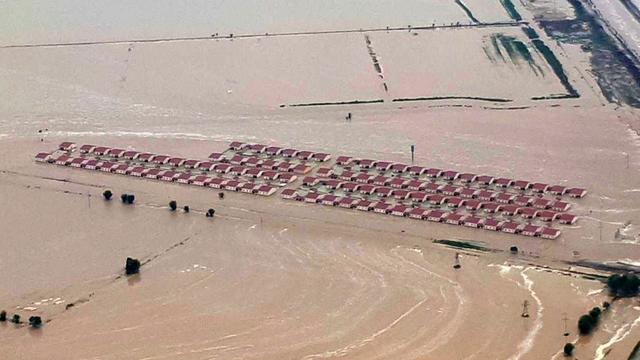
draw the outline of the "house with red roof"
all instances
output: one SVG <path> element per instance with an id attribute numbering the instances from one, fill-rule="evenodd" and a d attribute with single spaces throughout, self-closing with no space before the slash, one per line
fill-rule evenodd
<path id="1" fill-rule="evenodd" d="M 527 236 L 536 236 L 540 235 L 542 228 L 539 226 L 530 224 L 526 224 L 522 229 L 521 234 Z"/>
<path id="2" fill-rule="evenodd" d="M 181 166 L 185 163 L 186 159 L 177 157 L 173 157 L 169 159 L 168 164 L 174 167 L 178 167 Z"/>
<path id="3" fill-rule="evenodd" d="M 325 194 L 327 195 L 323 195 L 320 199 L 320 203 L 324 205 L 333 206 L 337 206 L 340 200 L 341 199 L 336 196 L 331 194 Z"/>
<path id="4" fill-rule="evenodd" d="M 311 169 L 311 167 L 307 165 L 303 164 L 298 164 L 289 169 L 289 172 L 293 172 L 297 174 L 304 174 L 308 173 Z"/>
<path id="5" fill-rule="evenodd" d="M 242 183 L 238 181 L 234 180 L 228 180 L 224 185 L 224 189 L 230 191 L 239 191 L 239 190 L 242 185 Z"/>
<path id="6" fill-rule="evenodd" d="M 464 219 L 464 226 L 475 228 L 481 228 L 483 224 L 482 218 L 474 216 L 470 216 Z"/>
<path id="7" fill-rule="evenodd" d="M 87 164 L 85 163 L 89 160 L 88 159 L 80 157 L 76 158 L 73 158 L 69 164 L 70 167 L 81 168 L 83 164 Z"/>
<path id="8" fill-rule="evenodd" d="M 531 187 L 531 183 L 529 181 L 523 180 L 517 180 L 513 182 L 513 187 L 520 190 L 526 190 L 530 188 Z"/>
<path id="9" fill-rule="evenodd" d="M 547 191 L 555 195 L 564 195 L 567 190 L 566 187 L 559 185 L 553 185 L 548 188 Z"/>
<path id="10" fill-rule="evenodd" d="M 158 164 L 167 164 L 170 158 L 169 156 L 163 155 L 157 155 L 153 157 L 152 162 Z"/>
<path id="11" fill-rule="evenodd" d="M 119 164 L 114 168 L 113 172 L 117 174 L 123 175 L 127 175 L 129 171 L 130 171 L 134 168 L 126 164 Z"/>
<path id="12" fill-rule="evenodd" d="M 382 201 L 375 204 L 373 210 L 374 212 L 383 214 L 387 214 L 389 213 L 391 208 L 393 205 L 388 203 L 382 202 Z"/>
<path id="13" fill-rule="evenodd" d="M 557 216 L 557 220 L 558 219 L 560 223 L 572 225 L 573 224 L 577 221 L 577 217 L 574 215 L 566 213 L 562 213 Z"/>
<path id="14" fill-rule="evenodd" d="M 256 153 L 262 153 L 266 151 L 267 146 L 262 144 L 252 144 L 248 146 L 248 150 L 249 150 Z"/>
<path id="15" fill-rule="evenodd" d="M 409 197 L 410 193 L 408 190 L 400 189 L 395 189 L 397 190 L 393 190 L 392 194 L 395 199 L 401 200 L 405 200 Z"/>
<path id="16" fill-rule="evenodd" d="M 538 198 L 533 201 L 532 206 L 539 209 L 546 209 L 551 207 L 551 205 L 552 201 L 548 199 L 542 198 Z"/>
<path id="17" fill-rule="evenodd" d="M 429 193 L 437 193 L 439 190 L 441 186 L 435 183 L 432 182 L 424 184 L 424 190 Z"/>
<path id="18" fill-rule="evenodd" d="M 409 166 L 405 164 L 397 163 L 396 163 L 391 166 L 391 170 L 396 173 L 403 173 L 408 171 L 409 170 Z"/>
<path id="19" fill-rule="evenodd" d="M 251 182 L 245 182 L 247 183 L 243 183 L 240 187 L 240 192 L 251 194 L 253 194 L 257 193 L 257 187 L 255 183 Z"/>
<path id="20" fill-rule="evenodd" d="M 140 154 L 138 151 L 133 151 L 129 150 L 131 151 L 125 151 L 122 155 L 123 158 L 131 160 L 134 160 L 138 158 Z"/>
<path id="21" fill-rule="evenodd" d="M 141 166 L 136 166 L 128 173 L 132 176 L 138 177 L 142 177 L 145 173 L 147 169 Z M 85 168 L 90 169 L 90 165 L 91 167 L 93 162 L 94 163 L 98 162 L 95 160 L 90 160 L 85 166 Z"/>
<path id="22" fill-rule="evenodd" d="M 255 157 L 249 157 L 245 163 L 244 162 L 244 166 L 253 167 L 259 167 L 262 162 L 262 159 Z"/>
<path id="23" fill-rule="evenodd" d="M 337 177 L 340 179 L 346 181 L 352 181 L 355 179 L 355 175 L 353 172 L 349 171 L 344 171 Z"/>
<path id="24" fill-rule="evenodd" d="M 451 170 L 447 170 L 442 172 L 442 177 L 450 181 L 455 180 L 459 177 L 459 173 L 456 171 Z"/>
<path id="25" fill-rule="evenodd" d="M 244 149 L 247 145 L 244 143 L 236 141 L 230 142 L 229 149 L 238 151 Z"/>
<path id="26" fill-rule="evenodd" d="M 63 142 L 59 145 L 58 149 L 64 151 L 72 151 L 76 148 L 76 144 L 72 142 Z"/>
<path id="27" fill-rule="evenodd" d="M 259 168 L 250 168 L 245 171 L 245 175 L 254 178 L 260 178 L 264 172 L 265 171 Z"/>
<path id="28" fill-rule="evenodd" d="M 482 190 L 477 193 L 477 199 L 481 200 L 482 201 L 493 201 L 495 198 L 496 194 L 493 192 L 485 190 Z"/>
<path id="29" fill-rule="evenodd" d="M 146 169 L 148 170 L 145 175 L 146 178 L 153 179 L 158 179 L 161 169 L 157 168 L 153 168 L 151 169 Z"/>
<path id="30" fill-rule="evenodd" d="M 428 168 L 425 173 L 428 176 L 434 178 L 438 177 L 442 175 L 442 171 L 441 169 L 433 168 Z"/>
<path id="31" fill-rule="evenodd" d="M 543 227 L 540 234 L 541 237 L 547 239 L 555 239 L 559 237 L 560 235 L 560 230 L 553 228 L 547 227 Z"/>
<path id="32" fill-rule="evenodd" d="M 468 199 L 470 200 L 466 200 L 465 205 L 466 209 L 469 210 L 475 211 L 480 209 L 482 205 L 482 203 L 480 200 L 474 199 Z"/>
<path id="33" fill-rule="evenodd" d="M 515 215 L 520 207 L 519 207 L 516 205 L 502 205 L 499 211 L 504 215 L 512 216 Z"/>
<path id="34" fill-rule="evenodd" d="M 334 173 L 332 169 L 330 168 L 320 167 L 316 172 L 316 176 L 323 177 L 331 177 Z"/>
<path id="35" fill-rule="evenodd" d="M 265 152 L 269 155 L 273 156 L 280 155 L 283 149 L 280 147 L 274 146 L 270 146 L 265 149 Z"/>
<path id="36" fill-rule="evenodd" d="M 366 173 L 359 173 L 359 174 L 355 176 L 354 180 L 359 183 L 368 183 L 371 178 L 372 180 L 372 176 Z"/>
<path id="37" fill-rule="evenodd" d="M 229 169 L 229 173 L 239 176 L 244 175 L 248 169 L 249 168 L 247 168 L 243 166 L 233 166 Z"/>
<path id="38" fill-rule="evenodd" d="M 308 203 L 318 203 L 319 201 L 320 194 L 314 192 L 310 192 L 304 197 L 304 201 Z"/>
<path id="39" fill-rule="evenodd" d="M 315 186 L 319 184 L 320 182 L 321 181 L 317 178 L 311 176 L 307 176 L 303 178 L 302 184 L 306 186 Z"/>
<path id="40" fill-rule="evenodd" d="M 294 199 L 298 196 L 295 190 L 293 189 L 284 189 L 281 193 L 281 197 L 285 199 Z"/>
<path id="41" fill-rule="evenodd" d="M 518 223 L 507 221 L 508 222 L 503 222 L 501 225 L 501 231 L 507 233 L 516 234 L 520 232 L 520 226 Z"/>
<path id="42" fill-rule="evenodd" d="M 217 163 L 219 164 L 214 164 L 211 169 L 218 173 L 229 173 L 234 167 L 234 166 L 229 164 L 223 163 Z"/>
<path id="43" fill-rule="evenodd" d="M 499 179 L 495 179 L 493 183 L 498 186 L 504 188 L 512 186 L 514 182 L 512 179 L 506 178 L 497 178 Z"/>
<path id="44" fill-rule="evenodd" d="M 183 165 L 188 169 L 196 169 L 202 163 L 198 160 L 186 160 Z"/>
<path id="45" fill-rule="evenodd" d="M 266 159 L 262 161 L 262 162 L 259 166 L 262 168 L 270 170 L 276 170 L 280 163 L 272 159 Z"/>
<path id="46" fill-rule="evenodd" d="M 420 166 L 412 166 L 410 167 L 409 168 L 409 172 L 410 174 L 418 176 L 424 174 L 427 170 L 427 168 Z"/>
<path id="47" fill-rule="evenodd" d="M 272 170 L 266 170 L 262 173 L 261 177 L 266 180 L 275 180 L 279 178 L 280 174 L 280 173 L 277 172 Z"/>
<path id="48" fill-rule="evenodd" d="M 450 207 L 457 208 L 464 205 L 466 201 L 466 200 L 463 199 L 459 197 L 450 197 L 446 199 L 446 202 Z"/>
<path id="49" fill-rule="evenodd" d="M 57 165 L 66 166 L 70 164 L 72 160 L 72 159 L 70 156 L 66 155 L 61 155 L 55 160 L 55 164 Z"/>
<path id="50" fill-rule="evenodd" d="M 339 207 L 352 209 L 356 207 L 356 206 L 359 201 L 356 199 L 348 197 L 341 198 L 338 204 Z"/>
<path id="51" fill-rule="evenodd" d="M 491 218 L 484 220 L 483 228 L 487 230 L 498 231 L 501 229 L 501 222 L 498 220 Z"/>
<path id="52" fill-rule="evenodd" d="M 419 191 L 424 190 L 425 187 L 425 183 L 422 182 L 417 180 L 411 180 L 406 183 L 406 187 L 410 190 L 415 191 Z"/>
<path id="53" fill-rule="evenodd" d="M 408 216 L 409 212 L 413 209 L 412 208 L 407 206 L 398 204 L 390 208 L 389 211 L 391 215 L 403 217 Z"/>
<path id="54" fill-rule="evenodd" d="M 427 195 L 427 200 L 430 204 L 437 205 L 441 205 L 445 202 L 446 198 L 445 196 L 438 194 Z"/>
<path id="55" fill-rule="evenodd" d="M 297 175 L 290 173 L 280 173 L 278 177 L 281 183 L 290 183 L 296 180 L 297 179 Z"/>
<path id="56" fill-rule="evenodd" d="M 200 162 L 197 166 L 198 169 L 206 171 L 210 171 L 213 170 L 213 169 L 216 164 L 212 162 L 208 161 L 202 161 L 204 162 Z"/>
<path id="57" fill-rule="evenodd" d="M 369 195 L 373 194 L 376 188 L 375 187 L 375 186 L 368 184 L 358 185 L 358 191 L 363 194 L 368 195 Z"/>
<path id="58" fill-rule="evenodd" d="M 460 197 L 467 199 L 470 199 L 475 198 L 480 190 L 475 189 L 471 188 L 462 188 L 459 193 Z"/>
<path id="59" fill-rule="evenodd" d="M 51 154 L 42 152 L 44 153 L 37 153 L 35 157 L 35 160 L 38 162 L 46 163 L 51 161 L 52 159 Z"/>
<path id="60" fill-rule="evenodd" d="M 588 191 L 582 188 L 571 188 L 566 191 L 566 192 L 570 197 L 577 198 L 581 198 L 585 196 L 586 196 L 587 192 Z"/>
<path id="61" fill-rule="evenodd" d="M 531 186 L 531 188 L 534 192 L 541 193 L 545 192 L 547 191 L 549 186 L 548 184 L 540 183 L 533 183 Z"/>
<path id="62" fill-rule="evenodd" d="M 351 182 L 346 182 L 342 184 L 342 189 L 348 192 L 353 192 L 357 190 L 359 186 L 358 184 Z"/>
<path id="63" fill-rule="evenodd" d="M 94 145 L 90 145 L 86 144 L 88 145 L 82 145 L 79 150 L 80 152 L 80 153 L 84 154 L 91 153 L 95 150 L 96 146 Z"/>
<path id="64" fill-rule="evenodd" d="M 357 162 L 360 167 L 366 169 L 372 168 L 374 166 L 375 162 L 374 160 L 366 159 L 361 159 L 357 161 Z"/>
<path id="65" fill-rule="evenodd" d="M 300 151 L 295 149 L 289 148 L 282 150 L 281 154 L 283 157 L 292 158 L 296 156 L 297 156 Z"/>
<path id="66" fill-rule="evenodd" d="M 142 153 L 138 155 L 138 160 L 145 162 L 151 162 L 155 156 L 154 154 L 148 153 Z"/>
<path id="67" fill-rule="evenodd" d="M 443 222 L 446 217 L 447 214 L 443 211 L 439 210 L 432 210 L 427 213 L 427 220 L 435 222 Z"/>
<path id="68" fill-rule="evenodd" d="M 476 181 L 477 177 L 477 175 L 472 173 L 461 173 L 458 178 L 461 179 L 459 180 L 466 183 L 470 183 Z"/>
<path id="69" fill-rule="evenodd" d="M 454 196 L 459 194 L 459 188 L 455 186 L 449 185 L 445 185 L 440 188 L 440 192 L 445 195 L 450 196 Z"/>
<path id="70" fill-rule="evenodd" d="M 224 160 L 225 160 L 224 155 L 223 153 L 213 152 L 208 157 L 209 160 L 216 162 L 220 162 Z"/>
<path id="71" fill-rule="evenodd" d="M 209 177 L 204 175 L 198 175 L 193 179 L 191 183 L 194 185 L 199 186 L 208 186 L 209 184 L 212 180 L 213 179 Z"/>
<path id="72" fill-rule="evenodd" d="M 558 212 L 564 212 L 570 209 L 570 204 L 566 202 L 560 201 L 556 201 L 551 205 L 551 209 Z"/>
<path id="73" fill-rule="evenodd" d="M 415 192 L 410 192 L 409 197 L 409 199 L 415 202 L 423 202 L 427 200 L 427 196 L 426 192 L 418 191 L 413 191 Z"/>
<path id="74" fill-rule="evenodd" d="M 516 195 L 507 193 L 500 193 L 495 197 L 495 201 L 499 203 L 506 204 L 508 204 L 512 202 L 516 197 Z"/>
<path id="75" fill-rule="evenodd" d="M 554 221 L 558 214 L 556 212 L 548 210 L 542 210 L 537 212 L 537 217 L 541 219 L 540 220 L 549 222 Z"/>
<path id="76" fill-rule="evenodd" d="M 339 189 L 342 185 L 342 183 L 340 180 L 334 179 L 326 179 L 321 181 L 322 182 L 324 186 L 328 187 L 330 189 L 335 190 Z"/>
<path id="77" fill-rule="evenodd" d="M 190 184 L 192 178 L 194 178 L 194 176 L 192 174 L 188 173 L 180 173 L 178 177 L 176 178 L 176 182 L 183 184 Z"/>
<path id="78" fill-rule="evenodd" d="M 372 202 L 367 200 L 360 200 L 356 205 L 356 209 L 362 211 L 372 211 L 375 205 L 376 204 Z"/>
<path id="79" fill-rule="evenodd" d="M 206 186 L 217 189 L 224 189 L 226 184 L 229 180 L 222 178 L 210 178 L 206 184 Z"/>
<path id="80" fill-rule="evenodd" d="M 522 208 L 518 208 L 517 213 L 521 215 L 522 217 L 531 219 L 537 216 L 538 210 L 528 207 L 520 207 Z"/>
<path id="81" fill-rule="evenodd" d="M 93 153 L 97 154 L 98 155 L 106 155 L 109 151 L 112 148 L 101 146 L 99 146 L 94 148 Z"/>
<path id="82" fill-rule="evenodd" d="M 248 159 L 248 157 L 245 157 L 241 155 L 234 155 L 229 161 L 230 164 L 235 165 L 243 165 Z"/>
<path id="83" fill-rule="evenodd" d="M 498 203 L 494 202 L 486 202 L 481 205 L 484 210 L 485 211 L 489 213 L 494 213 L 498 212 L 501 208 L 502 205 Z"/>
<path id="84" fill-rule="evenodd" d="M 313 154 L 311 151 L 298 151 L 296 155 L 294 156 L 297 157 L 298 159 L 305 160 L 309 160 L 312 158 Z"/>
<path id="85" fill-rule="evenodd" d="M 491 185 L 495 181 L 494 177 L 486 175 L 479 175 L 481 176 L 477 176 L 475 181 L 481 184 L 487 185 Z"/>
<path id="86" fill-rule="evenodd" d="M 263 196 L 269 196 L 275 193 L 277 189 L 274 187 L 267 185 L 257 185 L 257 194 Z"/>
<path id="87" fill-rule="evenodd" d="M 407 180 L 403 179 L 399 177 L 394 177 L 396 178 L 391 179 L 389 183 L 389 186 L 393 188 L 399 189 L 406 188 Z"/>
<path id="88" fill-rule="evenodd" d="M 375 187 L 374 193 L 380 196 L 385 197 L 390 197 L 394 190 L 388 187 L 377 187 L 376 189 Z"/>
<path id="89" fill-rule="evenodd" d="M 447 215 L 445 221 L 448 224 L 455 225 L 459 225 L 463 224 L 464 215 L 456 213 L 451 213 Z"/>
<path id="90" fill-rule="evenodd" d="M 353 159 L 352 157 L 346 156 L 338 156 L 336 159 L 336 164 L 339 165 L 343 166 L 344 165 L 348 165 L 352 163 Z"/>
<path id="91" fill-rule="evenodd" d="M 427 219 L 427 215 L 429 211 L 427 209 L 421 208 L 417 207 L 419 208 L 412 208 L 408 213 L 408 217 L 414 219 L 422 220 L 426 220 Z"/>
<path id="92" fill-rule="evenodd" d="M 528 196 L 517 196 L 513 201 L 514 204 L 520 206 L 528 206 L 532 204 L 534 200 L 532 197 Z"/>
<path id="93" fill-rule="evenodd" d="M 391 169 L 392 163 L 387 161 L 375 161 L 374 164 L 375 169 L 379 171 L 387 171 Z"/>
<path id="94" fill-rule="evenodd" d="M 113 148 L 109 150 L 107 155 L 112 156 L 117 158 L 122 157 L 126 151 L 127 150 L 121 149 L 119 149 Z"/>
<path id="95" fill-rule="evenodd" d="M 391 179 L 384 176 L 380 176 L 380 175 L 372 178 L 371 181 L 374 184 L 372 185 L 381 186 L 387 186 L 391 180 Z"/>
<path id="96" fill-rule="evenodd" d="M 173 182 L 179 175 L 179 173 L 173 171 L 168 170 L 161 172 L 159 175 L 160 180 L 168 182 Z"/>

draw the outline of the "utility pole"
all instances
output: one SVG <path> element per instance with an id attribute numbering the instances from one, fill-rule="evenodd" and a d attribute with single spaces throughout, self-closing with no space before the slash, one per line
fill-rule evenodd
<path id="1" fill-rule="evenodd" d="M 453 268 L 456 269 L 460 269 L 461 267 L 461 265 L 459 259 L 459 253 L 456 252 L 454 262 Z"/>
<path id="2" fill-rule="evenodd" d="M 528 307 L 529 304 L 527 300 L 524 300 L 523 304 L 523 308 L 522 312 L 521 317 L 526 318 L 530 317 L 529 316 Z"/>
<path id="3" fill-rule="evenodd" d="M 412 165 L 414 164 L 415 152 L 415 144 L 412 144 L 411 147 L 411 159 Z"/>
<path id="4" fill-rule="evenodd" d="M 564 332 L 563 334 L 566 338 L 570 334 L 567 327 L 567 321 L 569 320 L 566 313 L 567 312 L 563 313 L 563 318 L 562 318 L 564 325 Z"/>

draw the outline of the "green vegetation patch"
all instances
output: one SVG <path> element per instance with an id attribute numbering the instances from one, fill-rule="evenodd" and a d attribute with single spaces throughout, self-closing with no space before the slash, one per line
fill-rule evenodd
<path id="1" fill-rule="evenodd" d="M 502 5 L 505 9 L 508 14 L 513 20 L 517 21 L 521 21 L 522 19 L 521 15 L 519 13 L 515 7 L 511 0 L 500 0 Z"/>

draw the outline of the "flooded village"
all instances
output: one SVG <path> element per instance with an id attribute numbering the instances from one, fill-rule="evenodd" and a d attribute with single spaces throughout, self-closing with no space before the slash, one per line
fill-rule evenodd
<path id="1" fill-rule="evenodd" d="M 183 4 L 167 1 L 112 2 L 98 3 L 65 0 L 49 3 L 8 1 L 0 4 L 0 133 L 0 236 L 2 285 L 0 291 L 0 359 L 499 359 L 518 360 L 559 359 L 640 360 L 640 107 L 639 12 L 638 0 L 505 0 L 290 2 L 277 0 L 232 2 L 198 0 Z"/>

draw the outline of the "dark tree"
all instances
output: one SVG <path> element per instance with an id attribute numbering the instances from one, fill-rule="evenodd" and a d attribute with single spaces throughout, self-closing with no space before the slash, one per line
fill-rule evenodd
<path id="1" fill-rule="evenodd" d="M 5 312 L 4 310 L 0 312 L 0 322 L 5 322 L 7 319 L 6 314 L 7 316 L 6 310 Z"/>
<path id="2" fill-rule="evenodd" d="M 19 314 L 14 314 L 11 321 L 12 322 L 16 324 L 19 324 L 21 320 L 20 320 L 21 318 Z"/>
<path id="3" fill-rule="evenodd" d="M 603 302 L 602 306 L 604 310 L 608 310 L 610 306 L 610 303 L 606 301 L 604 302 Z"/>
<path id="4" fill-rule="evenodd" d="M 109 200 L 111 200 L 113 194 L 112 193 L 110 190 L 105 190 L 103 193 L 103 195 L 104 199 L 108 201 Z"/>
<path id="5" fill-rule="evenodd" d="M 225 196 L 223 192 L 219 192 L 218 195 L 219 199 L 222 199 L 220 200 L 224 199 L 224 195 Z"/>
<path id="6" fill-rule="evenodd" d="M 215 213 L 215 210 L 210 208 L 210 210 L 209 208 L 206 214 L 207 217 L 213 217 Z"/>
<path id="7" fill-rule="evenodd" d="M 578 327 L 580 334 L 584 335 L 588 335 L 593 329 L 596 323 L 595 319 L 589 315 L 584 315 L 582 316 L 581 316 L 578 322 Z"/>
<path id="8" fill-rule="evenodd" d="M 516 246 L 511 246 L 510 248 L 510 252 L 514 254 L 518 253 L 518 247 Z"/>
<path id="9" fill-rule="evenodd" d="M 574 346 L 572 343 L 566 343 L 563 350 L 565 356 L 571 356 L 573 353 L 575 347 Z"/>
<path id="10" fill-rule="evenodd" d="M 126 194 L 122 194 L 121 197 L 122 202 L 126 204 L 127 202 L 128 195 Z"/>
<path id="11" fill-rule="evenodd" d="M 171 211 L 175 211 L 177 208 L 177 202 L 174 200 L 173 200 L 169 202 L 169 206 L 171 210 Z"/>
<path id="12" fill-rule="evenodd" d="M 621 275 L 615 274 L 609 277 L 607 282 L 607 286 L 611 295 L 621 297 L 630 297 L 638 295 L 640 291 L 640 279 L 637 275 L 630 273 Z"/>
<path id="13" fill-rule="evenodd" d="M 29 325 L 34 328 L 39 328 L 42 324 L 42 320 L 40 316 L 31 316 L 29 319 Z"/>
<path id="14" fill-rule="evenodd" d="M 132 275 L 138 273 L 141 265 L 139 260 L 128 257 L 126 260 L 125 271 L 126 275 Z"/>
<path id="15" fill-rule="evenodd" d="M 133 204 L 135 200 L 135 195 L 131 194 L 127 195 L 127 203 L 129 204 Z"/>
<path id="16" fill-rule="evenodd" d="M 598 307 L 594 307 L 589 313 L 589 314 L 596 322 L 599 320 L 601 313 L 601 309 Z"/>
<path id="17" fill-rule="evenodd" d="M 190 207 L 185 205 L 183 208 L 183 210 L 185 213 L 189 213 L 190 209 Z"/>

